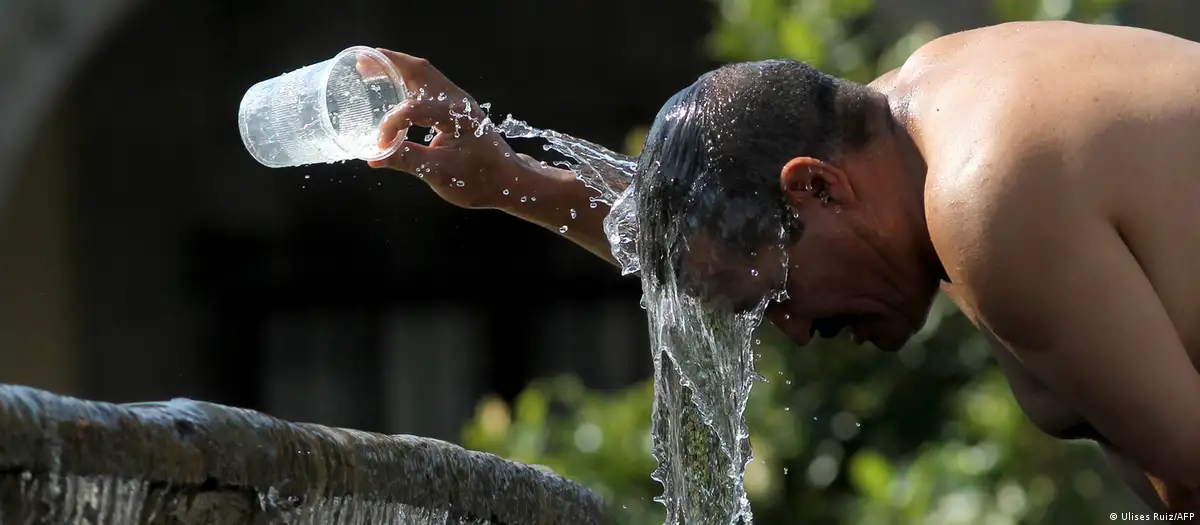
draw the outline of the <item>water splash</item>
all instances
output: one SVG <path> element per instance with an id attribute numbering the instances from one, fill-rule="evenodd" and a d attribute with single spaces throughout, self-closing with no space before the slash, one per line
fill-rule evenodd
<path id="1" fill-rule="evenodd" d="M 547 141 L 546 149 L 555 151 L 574 161 L 563 163 L 562 167 L 573 172 L 584 185 L 596 191 L 599 195 L 591 197 L 590 208 L 596 208 L 598 203 L 608 204 L 612 209 L 604 222 L 604 231 L 610 244 L 612 252 L 624 275 L 637 273 L 640 268 L 634 244 L 634 234 L 636 230 L 636 217 L 631 208 L 621 205 L 631 193 L 633 176 L 637 166 L 636 158 L 614 152 L 596 144 L 551 130 L 538 129 L 509 115 L 499 124 L 494 126 L 495 131 L 508 138 L 539 138 Z M 576 218 L 576 212 L 572 208 L 571 217 Z M 485 119 L 483 126 L 488 126 L 491 122 Z"/>
<path id="2" fill-rule="evenodd" d="M 611 206 L 628 188 L 637 165 L 636 158 L 614 152 L 596 144 L 551 130 L 544 130 L 533 127 L 509 115 L 500 123 L 495 125 L 495 131 L 508 138 L 539 138 L 547 141 L 546 149 L 556 151 L 572 159 L 574 163 L 568 163 L 564 167 L 574 172 L 577 178 L 588 187 L 598 192 L 597 201 Z"/>
<path id="3" fill-rule="evenodd" d="M 671 273 L 662 279 L 642 277 L 643 294 L 641 305 L 647 310 L 655 375 L 655 402 L 653 420 L 653 453 L 659 464 L 652 477 L 664 486 L 663 495 L 655 500 L 667 506 L 667 525 L 750 525 L 753 517 L 743 484 L 745 467 L 752 459 L 748 428 L 744 414 L 752 384 L 761 377 L 753 369 L 752 336 L 770 300 L 783 300 L 782 293 L 767 294 L 753 307 L 736 314 L 715 310 L 681 287 L 679 277 Z M 589 205 L 595 209 L 597 201 L 612 206 L 604 222 L 604 231 L 623 274 L 641 273 L 649 244 L 668 245 L 679 224 L 667 231 L 646 231 L 638 226 L 657 203 L 649 202 L 634 178 L 640 168 L 653 175 L 653 168 L 639 167 L 638 160 L 561 133 L 534 128 L 509 116 L 495 129 L 508 138 L 542 138 L 548 142 L 547 146 L 575 161 L 567 166 L 586 185 L 599 193 Z M 786 258 L 778 263 L 781 271 L 786 272 Z"/>

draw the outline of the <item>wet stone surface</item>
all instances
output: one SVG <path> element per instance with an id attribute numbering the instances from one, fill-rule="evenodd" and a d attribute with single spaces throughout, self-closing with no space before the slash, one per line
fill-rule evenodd
<path id="1" fill-rule="evenodd" d="M 390 436 L 283 421 L 255 412 L 188 400 L 120 405 L 83 401 L 23 387 L 0 385 L 0 525 L 15 523 L 301 523 L 490 524 L 583 525 L 609 523 L 601 500 L 583 487 L 552 474 L 490 455 L 466 450 L 446 442 L 410 436 Z"/>

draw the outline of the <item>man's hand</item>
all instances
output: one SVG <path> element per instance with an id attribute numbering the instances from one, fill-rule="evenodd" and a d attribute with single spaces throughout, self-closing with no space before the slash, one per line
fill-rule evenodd
<path id="1" fill-rule="evenodd" d="M 447 202 L 463 208 L 502 208 L 521 197 L 513 192 L 527 159 L 518 156 L 498 134 L 489 129 L 477 137 L 475 132 L 483 124 L 486 114 L 471 96 L 451 82 L 426 60 L 402 53 L 380 49 L 394 64 L 412 95 L 386 118 L 380 129 L 381 147 L 404 138 L 404 133 L 412 126 L 432 128 L 437 134 L 427 146 L 414 142 L 406 142 L 389 158 L 368 163 L 373 168 L 389 168 L 417 175 Z"/>
<path id="2" fill-rule="evenodd" d="M 597 206 L 591 199 L 597 194 L 577 180 L 572 172 L 543 166 L 531 157 L 515 154 L 504 139 L 489 128 L 475 136 L 486 116 L 475 100 L 423 59 L 397 52 L 380 49 L 396 67 L 413 97 L 406 100 L 384 120 L 380 132 L 381 146 L 399 140 L 410 126 L 431 127 L 437 133 L 428 146 L 407 141 L 389 158 L 368 163 L 373 167 L 394 169 L 419 176 L 444 200 L 459 207 L 498 209 L 562 235 L 602 258 L 612 262 L 611 249 L 601 226 L 609 208 Z"/>

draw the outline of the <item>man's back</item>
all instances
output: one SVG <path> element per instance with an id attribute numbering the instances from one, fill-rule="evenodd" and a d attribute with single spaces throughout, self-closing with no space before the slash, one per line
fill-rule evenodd
<path id="1" fill-rule="evenodd" d="M 937 249 L 953 280 L 956 265 L 989 250 L 984 246 L 998 229 L 1013 228 L 1012 236 L 1035 235 L 1036 220 L 1019 227 L 1001 217 L 1054 207 L 1077 209 L 1118 234 L 1152 286 L 1194 365 L 1200 357 L 1200 281 L 1195 274 L 1195 261 L 1200 261 L 1200 61 L 1200 44 L 1141 29 L 1053 22 L 1007 24 L 946 36 L 920 49 L 886 84 L 900 115 L 911 118 L 910 127 L 930 167 L 926 190 L 929 227 Z M 988 334 L 1019 403 L 1034 423 L 1059 438 L 1089 438 L 1108 443 L 1079 412 L 1026 369 L 1021 358 L 990 332 L 971 285 L 947 287 L 961 308 Z M 1062 309 L 1082 308 L 1093 297 L 1056 296 Z M 1146 498 L 1143 478 L 1120 467 L 1133 489 Z M 1050 229 L 1073 227 L 1049 221 L 1039 226 Z M 1129 331 L 1140 330 L 1131 319 Z"/>

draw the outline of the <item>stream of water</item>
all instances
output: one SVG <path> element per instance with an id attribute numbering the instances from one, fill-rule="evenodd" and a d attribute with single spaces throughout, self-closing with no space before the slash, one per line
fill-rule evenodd
<path id="1" fill-rule="evenodd" d="M 754 372 L 752 347 L 753 335 L 771 298 L 765 297 L 754 307 L 737 315 L 712 311 L 691 295 L 683 292 L 673 274 L 663 279 L 642 278 L 643 294 L 642 305 L 647 311 L 655 376 L 655 401 L 653 421 L 653 452 L 659 466 L 652 475 L 665 489 L 659 500 L 667 509 L 666 525 L 750 525 L 753 517 L 743 484 L 745 467 L 752 456 L 744 413 L 752 385 L 760 377 Z M 639 167 L 636 159 L 610 151 L 598 145 L 550 130 L 539 130 L 509 116 L 495 128 L 507 138 L 539 138 L 547 140 L 546 149 L 557 151 L 574 161 L 565 167 L 574 172 L 582 183 L 598 192 L 597 200 L 612 205 L 603 227 L 623 274 L 639 273 L 647 244 L 665 242 L 660 231 L 644 231 L 637 225 L 654 204 L 641 199 L 635 175 Z"/>

